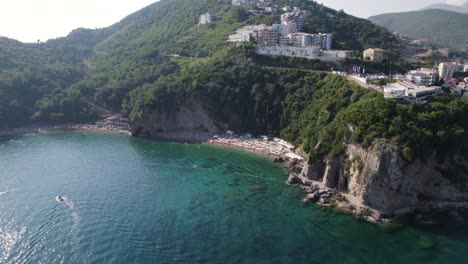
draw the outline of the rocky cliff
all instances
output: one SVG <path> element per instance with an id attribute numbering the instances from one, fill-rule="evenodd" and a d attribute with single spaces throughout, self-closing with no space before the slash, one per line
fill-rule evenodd
<path id="1" fill-rule="evenodd" d="M 354 145 L 348 145 L 345 153 L 337 157 L 313 164 L 304 163 L 302 173 L 290 175 L 289 183 L 299 183 L 312 193 L 308 197 L 316 201 L 320 198 L 319 192 L 328 189 L 335 192 L 339 200 L 348 202 L 350 204 L 342 203 L 345 209 L 361 214 L 364 209 L 368 211 L 366 217 L 370 216 L 374 219 L 398 217 L 404 215 L 416 214 L 419 218 L 423 212 L 439 212 L 450 213 L 460 220 L 459 214 L 453 210 L 468 208 L 468 192 L 466 178 L 468 178 L 468 156 L 460 154 L 454 154 L 443 159 L 434 155 L 425 161 L 419 160 L 409 162 L 403 158 L 398 147 L 382 141 L 375 141 L 373 145 L 367 149 Z M 454 149 L 454 153 L 461 153 Z"/>
<path id="2" fill-rule="evenodd" d="M 226 130 L 226 125 L 220 122 L 215 121 L 210 115 L 207 110 L 203 108 L 201 104 L 197 102 L 190 102 L 178 107 L 176 111 L 160 111 L 154 110 L 141 113 L 140 118 L 132 124 L 132 134 L 134 135 L 155 136 L 162 133 L 185 130 L 183 131 L 198 131 L 215 133 Z"/>

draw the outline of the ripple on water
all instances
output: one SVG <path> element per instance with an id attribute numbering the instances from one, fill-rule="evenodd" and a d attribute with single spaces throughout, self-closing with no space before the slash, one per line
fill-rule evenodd
<path id="1" fill-rule="evenodd" d="M 394 232 L 383 231 L 374 226 L 359 222 L 348 216 L 338 215 L 332 210 L 315 207 L 303 208 L 300 202 L 304 195 L 300 190 L 285 187 L 284 170 L 266 159 L 234 151 L 203 146 L 166 143 L 103 134 L 55 133 L 24 138 L 22 145 L 3 140 L 0 158 L 0 263 L 16 264 L 29 263 L 240 263 L 371 263 L 464 263 L 468 246 L 468 229 L 458 229 L 435 233 L 417 229 L 405 228 Z M 71 199 L 59 205 L 53 198 L 62 193 Z"/>
<path id="2" fill-rule="evenodd" d="M 2 260 L 2 262 L 7 262 L 10 257 L 10 255 L 14 249 L 16 245 L 20 243 L 26 231 L 26 227 L 22 227 L 18 230 L 8 230 L 7 228 L 0 226 L 0 260 Z"/>

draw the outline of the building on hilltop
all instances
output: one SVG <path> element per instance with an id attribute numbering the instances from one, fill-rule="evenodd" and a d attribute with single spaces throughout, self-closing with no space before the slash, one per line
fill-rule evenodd
<path id="1" fill-rule="evenodd" d="M 215 15 L 214 15 L 210 13 L 206 13 L 201 15 L 200 15 L 199 19 L 199 23 L 197 24 L 201 25 L 205 24 L 210 23 L 216 20 L 216 19 Z"/>
<path id="2" fill-rule="evenodd" d="M 423 102 L 426 98 L 434 96 L 438 94 L 443 93 L 442 88 L 438 86 L 424 87 L 426 86 L 420 86 L 410 82 L 405 81 L 401 81 L 396 83 L 392 83 L 385 86 L 383 91 L 385 99 L 404 99 L 410 102 L 418 103 Z"/>
<path id="3" fill-rule="evenodd" d="M 268 46 L 275 46 L 279 45 L 279 40 L 280 36 L 279 32 L 271 27 L 267 27 L 260 29 L 253 32 L 253 37 L 257 45 Z"/>
<path id="4" fill-rule="evenodd" d="M 268 28 L 265 24 L 261 24 L 259 25 L 248 25 L 237 29 L 235 34 L 230 35 L 228 41 L 233 42 L 250 42 L 255 32 L 264 29 Z"/>
<path id="5" fill-rule="evenodd" d="M 292 57 L 301 57 L 311 59 L 316 59 L 332 61 L 336 61 L 344 59 L 353 55 L 353 51 L 331 50 L 323 51 L 317 46 L 306 46 L 302 47 L 290 46 L 258 46 L 258 44 L 255 48 L 255 52 L 258 54 L 270 56 L 274 55 L 278 55 Z"/>
<path id="6" fill-rule="evenodd" d="M 286 36 L 294 32 L 292 27 L 288 25 L 278 24 L 273 24 L 272 27 L 274 29 L 277 31 L 282 35 Z"/>
<path id="7" fill-rule="evenodd" d="M 406 76 L 407 79 L 412 82 L 418 85 L 429 86 L 435 86 L 438 80 L 437 78 L 438 76 L 438 72 L 436 69 L 430 68 L 420 68 L 420 69 L 408 72 Z"/>
<path id="8" fill-rule="evenodd" d="M 442 56 L 446 58 L 449 58 L 449 54 L 450 50 L 447 48 L 441 48 L 437 50 L 441 55 Z"/>
<path id="9" fill-rule="evenodd" d="M 451 80 L 453 77 L 454 72 L 456 71 L 457 67 L 456 63 L 448 62 L 442 62 L 444 63 L 440 63 L 438 69 L 440 78 L 445 80 L 446 81 Z"/>
<path id="10" fill-rule="evenodd" d="M 299 57 L 335 61 L 341 60 L 353 56 L 353 51 L 337 50 L 332 50 L 332 34 L 324 33 L 312 34 L 299 32 L 304 26 L 304 18 L 309 13 L 297 7 L 290 8 L 289 6 L 282 10 L 288 11 L 281 16 L 281 24 L 274 24 L 270 27 L 263 24 L 259 25 L 249 25 L 237 29 L 235 34 L 230 35 L 228 41 L 241 43 L 246 42 L 255 41 L 255 53 L 263 55 L 279 55 L 293 57 Z M 257 5 L 258 8 L 273 4 L 277 1 L 271 0 L 258 0 Z"/>
<path id="11" fill-rule="evenodd" d="M 250 2 L 250 0 L 232 0 L 232 5 L 235 6 L 243 6 L 252 4 Z"/>
<path id="12" fill-rule="evenodd" d="M 327 50 L 331 50 L 332 48 L 332 34 L 327 34 L 321 33 L 317 34 L 313 34 L 298 32 L 296 33 L 292 33 L 288 35 L 288 36 L 292 43 L 299 46 L 318 46 L 322 49 Z"/>
<path id="13" fill-rule="evenodd" d="M 376 63 L 380 63 L 383 61 L 384 57 L 384 50 L 383 50 L 379 48 L 371 48 L 366 50 L 365 50 L 363 54 L 363 57 L 365 61 L 370 61 Z"/>
<path id="14" fill-rule="evenodd" d="M 303 11 L 296 7 L 294 7 L 292 12 L 287 12 L 281 15 L 281 24 L 284 25 L 290 26 L 293 30 L 293 32 L 297 32 L 302 30 L 304 27 L 304 22 L 305 18 L 308 14 L 308 12 L 307 11 Z"/>
<path id="15" fill-rule="evenodd" d="M 304 47 L 282 46 L 278 46 L 274 47 L 270 46 L 257 46 L 255 50 L 258 54 L 271 56 L 272 55 L 279 55 L 293 57 L 319 58 L 320 54 L 320 49 L 321 48 L 312 46 L 308 47 Z"/>

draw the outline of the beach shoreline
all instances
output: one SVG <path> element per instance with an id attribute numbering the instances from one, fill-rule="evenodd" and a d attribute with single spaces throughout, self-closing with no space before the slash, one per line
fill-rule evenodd
<path id="1" fill-rule="evenodd" d="M 21 135 L 42 133 L 53 132 L 81 131 L 96 132 L 114 133 L 131 135 L 130 130 L 108 126 L 99 126 L 92 124 L 64 124 L 66 125 L 44 126 L 38 126 L 22 127 L 10 129 L 6 129 L 0 130 L 0 137 L 17 136 Z"/>
<path id="2" fill-rule="evenodd" d="M 176 132 L 160 133 L 154 135 L 154 138 L 158 139 L 189 143 L 206 144 L 233 149 L 234 149 L 269 157 L 278 161 L 286 162 L 295 160 L 299 161 L 303 161 L 304 157 L 296 153 L 296 148 L 291 144 L 279 138 L 272 138 L 267 140 L 243 136 L 228 135 L 226 134 L 221 135 L 207 132 L 181 131 Z"/>

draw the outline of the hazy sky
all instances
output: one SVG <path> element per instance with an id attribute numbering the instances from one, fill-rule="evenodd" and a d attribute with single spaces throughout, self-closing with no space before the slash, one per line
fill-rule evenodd
<path id="1" fill-rule="evenodd" d="M 44 41 L 50 38 L 65 36 L 72 30 L 79 27 L 92 28 L 109 26 L 117 22 L 126 16 L 158 0 L 0 0 L 0 36 L 4 36 L 26 42 L 34 42 L 40 39 Z"/>
<path id="2" fill-rule="evenodd" d="M 0 36 L 4 36 L 26 42 L 34 42 L 38 40 L 44 41 L 50 38 L 65 36 L 72 30 L 79 27 L 92 28 L 97 28 L 105 27 L 117 22 L 126 16 L 158 0 L 0 0 Z M 317 0 L 328 6 L 338 9 L 343 9 L 350 14 L 366 18 L 373 15 L 389 12 L 408 11 L 418 9 L 433 3 L 442 2 L 445 0 Z M 458 3 L 464 2 L 466 0 L 446 0 L 447 2 Z"/>

